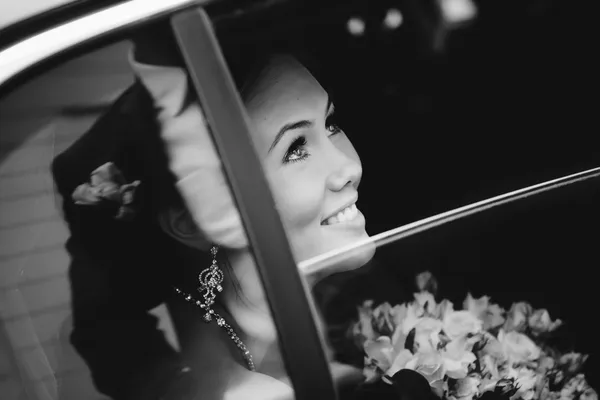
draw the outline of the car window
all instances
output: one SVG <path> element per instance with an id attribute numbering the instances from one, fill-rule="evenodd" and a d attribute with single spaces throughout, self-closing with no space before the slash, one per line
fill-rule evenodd
<path id="1" fill-rule="evenodd" d="M 57 398 L 62 395 L 74 398 L 101 398 L 92 384 L 86 364 L 70 343 L 73 318 L 71 308 L 71 291 L 68 273 L 70 257 L 64 246 L 70 235 L 69 229 L 64 220 L 61 207 L 63 200 L 56 190 L 51 168 L 53 160 L 67 149 L 88 130 L 113 101 L 134 81 L 126 57 L 131 45 L 124 41 L 70 60 L 53 69 L 47 70 L 0 100 L 2 135 L 1 177 L 2 195 L 1 205 L 2 223 L 2 310 L 3 334 L 2 347 L 5 375 L 2 391 L 8 398 Z"/>
<path id="2" fill-rule="evenodd" d="M 486 362 L 485 354 L 474 348 L 475 364 L 467 362 L 459 369 L 435 363 L 428 364 L 418 355 L 427 354 L 427 344 L 437 325 L 442 332 L 454 332 L 453 328 L 468 329 L 465 319 L 453 325 L 452 315 L 478 319 L 492 341 L 507 346 L 511 336 L 523 335 L 538 362 L 548 356 L 554 366 L 548 370 L 532 366 L 527 367 L 542 386 L 528 389 L 538 394 L 556 372 L 566 368 L 567 359 L 572 357 L 571 373 L 553 383 L 551 391 L 566 389 L 575 375 L 581 391 L 594 391 L 598 384 L 597 343 L 594 333 L 587 328 L 588 308 L 581 305 L 590 304 L 596 284 L 591 276 L 595 263 L 594 244 L 598 236 L 598 169 L 583 173 L 584 180 L 573 177 L 564 181 L 567 185 L 547 185 L 548 191 L 509 194 L 513 200 L 503 203 L 501 198 L 475 205 L 476 213 L 466 212 L 469 207 L 457 210 L 463 217 L 455 218 L 454 212 L 445 213 L 377 235 L 373 238 L 375 250 L 371 261 L 358 269 L 333 275 L 320 282 L 313 293 L 328 328 L 328 344 L 339 360 L 362 370 L 365 385 L 355 390 L 365 396 L 393 394 L 390 378 L 403 369 L 417 370 L 435 388 L 448 395 L 458 390 L 455 381 L 463 372 L 473 379 L 472 393 L 483 393 L 495 387 L 497 381 L 507 370 L 496 375 L 476 366 Z M 353 261 L 361 247 L 307 262 L 302 267 L 306 270 L 319 270 Z M 522 352 L 510 364 L 515 371 L 522 367 Z M 443 358 L 450 354 L 445 344 L 436 349 Z M 425 319 L 433 331 L 424 330 Z"/>
<path id="3" fill-rule="evenodd" d="M 267 160 L 265 171 L 299 268 L 310 284 L 310 296 L 318 307 L 318 320 L 327 330 L 325 351 L 343 366 L 353 368 L 355 383 L 372 376 L 372 370 L 364 370 L 366 353 L 352 330 L 365 300 L 394 305 L 414 300 L 416 275 L 429 270 L 438 280 L 440 298 L 452 299 L 458 311 L 469 292 L 474 296 L 488 295 L 508 311 L 514 302 L 525 301 L 572 326 L 579 352 L 595 354 L 595 349 L 575 306 L 592 287 L 570 294 L 592 255 L 588 234 L 574 226 L 593 226 L 595 180 L 518 200 L 409 237 L 392 233 L 411 223 L 488 198 L 598 166 L 598 154 L 587 129 L 577 129 L 584 120 L 593 125 L 584 99 L 574 92 L 572 77 L 583 84 L 592 75 L 586 66 L 591 56 L 568 35 L 554 25 L 559 20 L 581 34 L 585 29 L 577 22 L 583 13 L 564 4 L 515 6 L 456 1 L 437 3 L 439 7 L 420 2 L 366 6 L 357 3 L 323 6 L 282 4 L 213 19 L 224 57 L 238 82 L 251 82 L 239 91 L 256 137 L 275 135 L 286 122 L 298 122 L 272 149 L 259 138 L 255 143 L 258 152 L 277 159 L 277 146 L 283 145 L 276 162 L 290 155 L 294 162 L 276 168 Z M 274 76 L 273 82 L 286 82 L 290 91 L 276 92 L 274 83 L 255 84 L 254 77 Z M 578 60 L 562 71 L 553 61 L 560 56 Z M 261 118 L 266 109 L 282 108 L 278 118 Z M 574 269 L 568 278 L 547 271 L 563 270 L 566 263 Z M 269 66 L 255 71 L 250 66 L 262 59 L 270 60 Z M 288 71 L 299 64 L 306 69 L 294 75 Z M 327 98 L 334 104 L 335 112 L 330 115 Z M 285 207 L 290 197 L 295 200 L 293 209 Z M 298 96 L 284 97 L 294 89 Z M 547 242 L 552 252 L 542 250 Z M 549 75 L 556 86 L 547 84 Z"/>
<path id="4" fill-rule="evenodd" d="M 210 124 L 190 82 L 168 20 L 131 29 L 124 37 L 73 53 L 40 68 L 14 86 L 0 98 L 2 152 L 0 156 L 0 227 L 2 352 L 2 393 L 9 399 L 77 399 L 170 396 L 188 394 L 240 398 L 270 394 L 279 398 L 293 398 L 294 393 L 254 256 L 219 153 L 211 137 Z"/>

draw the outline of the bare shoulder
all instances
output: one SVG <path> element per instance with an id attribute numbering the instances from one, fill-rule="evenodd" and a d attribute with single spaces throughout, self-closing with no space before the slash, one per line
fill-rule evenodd
<path id="1" fill-rule="evenodd" d="M 224 396 L 224 400 L 294 400 L 294 392 L 291 386 L 278 380 L 266 375 L 244 369 L 241 365 L 237 367 L 242 371 L 237 371 L 233 375 L 237 378 L 231 381 Z"/>
<path id="2" fill-rule="evenodd" d="M 235 376 L 228 386 L 224 400 L 295 400 L 294 392 L 290 382 L 283 382 L 263 374 L 249 371 L 238 365 L 236 373 L 230 374 L 230 376 Z M 362 382 L 363 378 L 362 371 L 352 366 L 335 362 L 330 364 L 330 368 L 334 382 L 338 387 L 345 386 L 352 386 Z"/>

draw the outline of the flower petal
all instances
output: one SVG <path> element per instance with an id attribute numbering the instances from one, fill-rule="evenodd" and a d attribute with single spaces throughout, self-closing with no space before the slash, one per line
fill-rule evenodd
<path id="1" fill-rule="evenodd" d="M 99 203 L 102 199 L 97 190 L 91 186 L 87 183 L 84 183 L 76 188 L 72 195 L 72 199 L 74 200 L 75 204 L 84 205 L 94 205 Z"/>
<path id="2" fill-rule="evenodd" d="M 113 162 L 107 162 L 94 170 L 91 175 L 91 181 L 92 185 L 98 185 L 102 183 L 108 182 L 112 182 L 119 186 L 125 184 L 126 182 L 122 173 L 116 166 Z"/>
<path id="3" fill-rule="evenodd" d="M 137 180 L 133 182 L 132 183 L 121 186 L 120 191 L 121 200 L 122 204 L 127 205 L 133 203 L 135 197 L 135 193 L 137 188 L 140 184 L 141 182 Z"/>
<path id="4" fill-rule="evenodd" d="M 392 319 L 395 327 L 396 326 L 397 327 L 401 325 L 406 317 L 408 312 L 406 303 L 401 304 L 403 305 L 397 305 L 392 308 Z"/>
<path id="5" fill-rule="evenodd" d="M 371 359 L 376 361 L 378 367 L 385 371 L 391 367 L 392 363 L 393 348 L 391 343 L 391 339 L 385 335 L 374 340 L 367 340 L 364 345 L 364 350 L 367 356 Z"/>
<path id="6" fill-rule="evenodd" d="M 386 372 L 387 375 L 393 376 L 399 371 L 405 368 L 410 361 L 417 358 L 408 350 L 404 349 L 396 356 L 392 363 L 390 367 Z"/>
<path id="7" fill-rule="evenodd" d="M 463 303 L 463 309 L 464 309 L 472 313 L 477 318 L 483 319 L 484 314 L 487 310 L 489 305 L 489 300 L 490 300 L 489 296 L 483 296 L 477 299 L 472 296 L 469 292 Z"/>

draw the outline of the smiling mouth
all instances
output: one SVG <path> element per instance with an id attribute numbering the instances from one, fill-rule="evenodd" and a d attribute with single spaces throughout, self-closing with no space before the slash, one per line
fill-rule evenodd
<path id="1" fill-rule="evenodd" d="M 351 221 L 355 219 L 359 214 L 358 210 L 355 203 L 354 203 L 340 211 L 334 215 L 328 218 L 321 223 L 323 225 L 332 225 Z"/>

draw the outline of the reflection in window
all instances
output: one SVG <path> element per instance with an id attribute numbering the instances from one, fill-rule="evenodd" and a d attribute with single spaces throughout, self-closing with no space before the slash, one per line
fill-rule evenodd
<path id="1" fill-rule="evenodd" d="M 0 185 L 2 189 L 0 196 L 0 276 L 3 331 L 2 338 L 2 373 L 6 377 L 0 390 L 7 399 L 26 398 L 36 399 L 101 398 L 89 378 L 87 366 L 70 344 L 69 337 L 72 327 L 70 286 L 68 278 L 69 256 L 64 247 L 69 231 L 63 220 L 60 208 L 61 200 L 56 193 L 50 168 L 54 157 L 75 142 L 133 79 L 125 57 L 130 45 L 124 41 L 70 61 L 46 72 L 0 100 L 1 123 Z"/>

